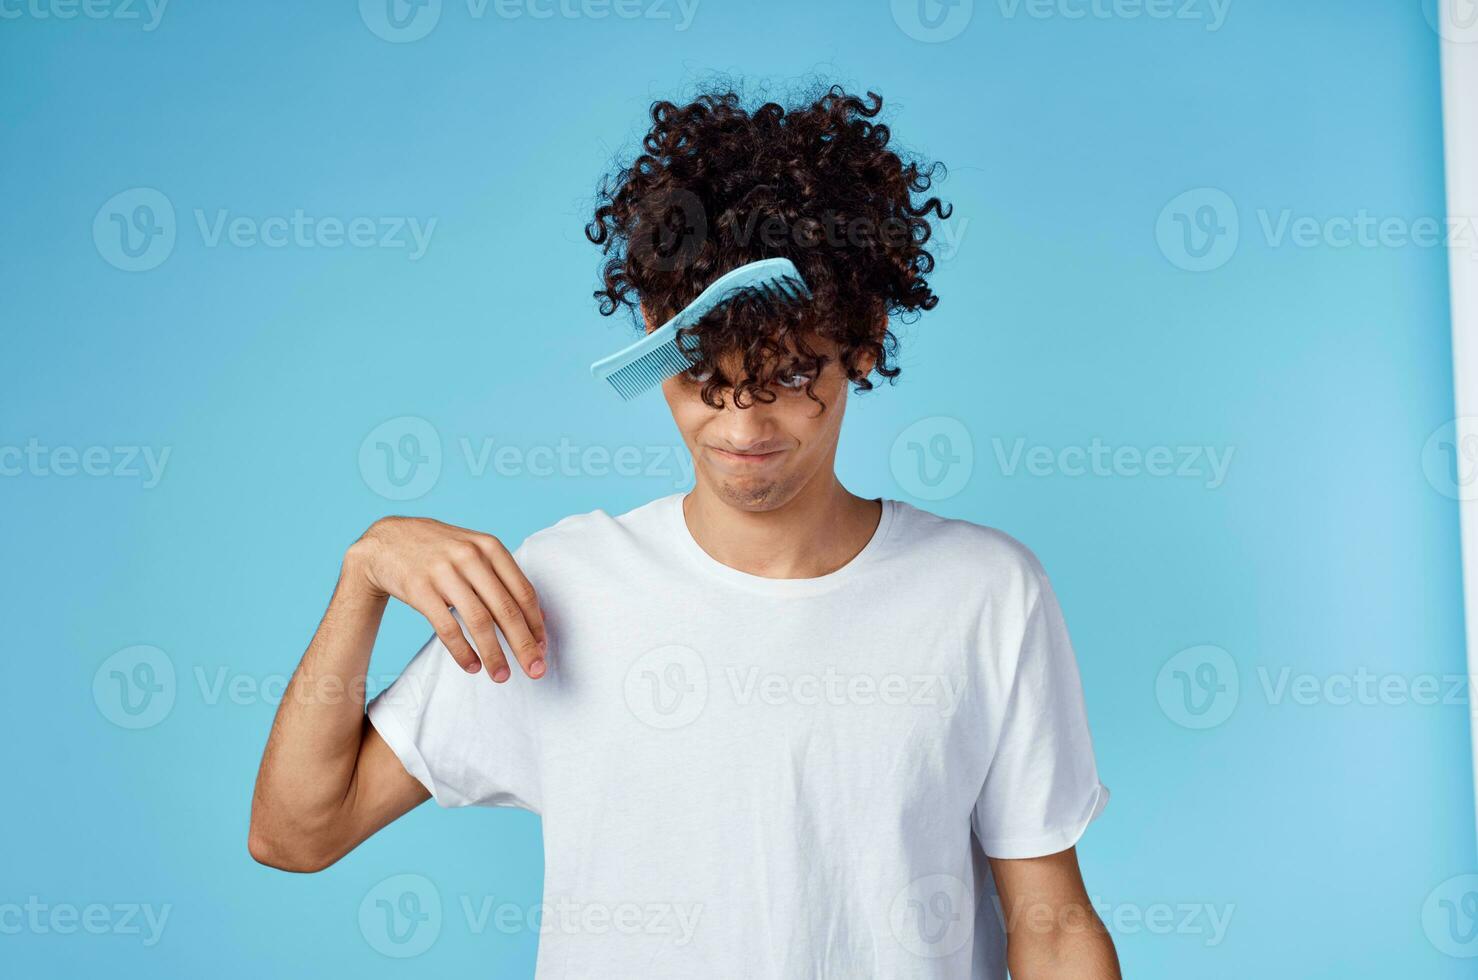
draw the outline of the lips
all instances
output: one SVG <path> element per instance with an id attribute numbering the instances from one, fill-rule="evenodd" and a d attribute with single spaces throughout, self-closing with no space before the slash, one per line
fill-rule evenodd
<path id="1" fill-rule="evenodd" d="M 758 465 L 777 458 L 781 455 L 782 451 L 778 450 L 761 453 L 742 453 L 725 450 L 710 446 L 710 452 L 720 460 L 737 465 Z"/>

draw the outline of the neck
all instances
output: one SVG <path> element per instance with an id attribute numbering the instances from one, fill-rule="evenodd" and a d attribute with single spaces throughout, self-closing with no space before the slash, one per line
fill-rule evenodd
<path id="1" fill-rule="evenodd" d="M 749 574 L 780 579 L 821 577 L 844 566 L 864 548 L 878 527 L 882 511 L 881 500 L 858 497 L 844 488 L 832 472 L 826 472 L 825 478 L 812 481 L 790 500 L 777 508 L 761 511 L 746 510 L 724 501 L 701 478 L 682 503 L 688 529 L 701 548 L 719 562 Z"/>

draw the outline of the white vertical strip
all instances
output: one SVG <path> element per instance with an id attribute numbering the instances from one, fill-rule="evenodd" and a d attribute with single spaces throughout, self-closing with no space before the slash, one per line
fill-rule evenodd
<path id="1" fill-rule="evenodd" d="M 1456 447 L 1478 445 L 1478 337 L 1478 246 L 1474 242 L 1474 221 L 1478 214 L 1478 0 L 1425 0 L 1426 13 L 1441 37 L 1442 76 L 1452 328 L 1456 413 Z M 1478 577 L 1478 498 L 1470 493 L 1459 494 L 1467 658 L 1470 690 L 1478 690 Z M 1473 724 L 1470 707 L 1476 809 L 1478 805 L 1478 724 Z M 1464 463 L 1464 452 L 1457 450 L 1457 465 Z"/>

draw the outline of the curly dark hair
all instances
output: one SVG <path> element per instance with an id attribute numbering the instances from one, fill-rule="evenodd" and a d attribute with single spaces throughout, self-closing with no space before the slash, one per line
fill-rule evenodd
<path id="1" fill-rule="evenodd" d="M 603 250 L 603 287 L 595 292 L 603 316 L 627 307 L 640 324 L 639 309 L 655 324 L 665 323 L 721 274 L 761 258 L 784 257 L 794 262 L 811 293 L 810 301 L 792 303 L 773 293 L 750 292 L 724 304 L 683 333 L 706 404 L 722 408 L 721 389 L 731 388 L 739 408 L 749 399 L 773 400 L 772 382 L 796 375 L 815 376 L 826 360 L 805 342 L 809 336 L 835 341 L 846 376 L 859 392 L 874 388 L 860 361 L 870 353 L 876 373 L 892 382 L 901 372 L 892 362 L 898 345 L 889 318 L 908 320 L 938 304 L 925 277 L 933 271 L 930 214 L 946 220 L 952 211 L 936 197 L 915 201 L 929 189 L 944 165 L 906 159 L 890 144 L 890 127 L 872 120 L 882 111 L 883 98 L 869 91 L 865 100 L 834 85 L 787 108 L 771 100 L 749 111 L 734 90 L 706 92 L 685 105 L 656 101 L 640 155 L 603 179 L 586 236 Z M 727 380 L 718 369 L 719 357 L 742 354 L 743 376 Z"/>

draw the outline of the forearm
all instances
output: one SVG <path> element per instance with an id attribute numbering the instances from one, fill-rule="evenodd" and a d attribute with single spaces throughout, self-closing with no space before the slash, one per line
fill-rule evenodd
<path id="1" fill-rule="evenodd" d="M 1114 944 L 1092 908 L 1081 908 L 1066 921 L 1062 918 L 1036 929 L 1027 923 L 1021 923 L 1008 937 L 1008 965 L 1012 980 L 1122 980 Z"/>
<path id="2" fill-rule="evenodd" d="M 347 810 L 352 801 L 356 768 L 364 735 L 365 674 L 388 598 L 370 591 L 356 573 L 352 548 L 327 610 L 280 703 L 258 774 L 251 816 L 251 847 L 253 854 L 280 866 L 315 863 L 318 854 L 339 850 Z"/>

